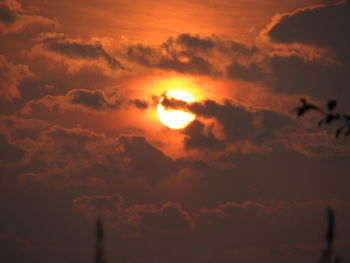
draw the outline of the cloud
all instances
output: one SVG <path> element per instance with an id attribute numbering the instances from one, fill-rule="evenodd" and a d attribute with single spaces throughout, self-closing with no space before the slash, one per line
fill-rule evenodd
<path id="1" fill-rule="evenodd" d="M 73 204 L 73 208 L 78 211 L 84 212 L 87 217 L 91 220 L 95 220 L 98 217 L 102 217 L 107 220 L 109 224 L 114 223 L 114 225 L 120 224 L 121 225 L 123 224 L 122 220 L 126 219 L 127 221 L 127 217 L 117 216 L 122 214 L 122 207 L 124 202 L 123 197 L 119 194 L 110 194 L 112 195 L 94 196 L 81 196 L 74 199 Z"/>
<path id="2" fill-rule="evenodd" d="M 222 220 L 226 220 L 230 221 L 235 220 L 235 221 L 254 220 L 259 220 L 260 217 L 276 212 L 276 208 L 272 206 L 265 205 L 258 202 L 246 201 L 242 203 L 232 202 L 228 202 L 220 205 L 216 208 L 203 208 L 199 211 L 204 218 L 208 217 L 209 220 L 214 217 L 218 217 Z"/>
<path id="3" fill-rule="evenodd" d="M 213 39 L 207 38 L 201 38 L 197 35 L 193 35 L 187 34 L 185 33 L 178 36 L 175 41 L 178 45 L 182 46 L 191 51 L 197 52 L 199 51 L 203 51 L 205 52 L 215 48 L 216 45 Z"/>
<path id="4" fill-rule="evenodd" d="M 40 132 L 49 128 L 49 124 L 45 122 L 40 120 L 27 118 L 23 118 L 7 115 L 0 115 L 0 130 L 7 134 L 10 134 L 14 141 L 15 140 L 31 139 L 36 140 Z"/>
<path id="5" fill-rule="evenodd" d="M 98 216 L 102 217 L 108 229 L 109 239 L 113 239 L 116 235 L 126 242 L 132 237 L 132 242 L 144 242 L 150 240 L 165 242 L 167 246 L 172 242 L 174 237 L 181 237 L 182 244 L 176 244 L 176 248 L 180 250 L 186 248 L 191 244 L 201 244 L 191 248 L 194 253 L 204 255 L 208 253 L 212 256 L 222 258 L 224 251 L 228 252 L 222 259 L 229 260 L 231 256 L 241 258 L 235 254 L 255 246 L 264 249 L 284 250 L 288 251 L 288 246 L 302 242 L 318 249 L 311 249 L 315 252 L 320 251 L 320 234 L 324 229 L 323 219 L 327 205 L 333 207 L 341 216 L 337 221 L 337 227 L 345 226 L 349 217 L 350 206 L 349 202 L 332 199 L 304 201 L 245 201 L 239 202 L 229 201 L 210 208 L 203 207 L 198 209 L 186 210 L 178 202 L 166 202 L 159 205 L 142 203 L 126 205 L 122 196 L 116 193 L 107 195 L 84 195 L 75 198 L 73 202 L 73 210 L 82 214 L 89 220 L 94 221 Z M 350 230 L 346 227 L 346 231 L 336 238 L 340 243 L 346 240 L 346 233 Z M 288 255 L 279 255 L 284 259 Z M 157 242 L 154 246 L 162 246 Z M 300 250 L 294 248 L 295 252 Z"/>
<path id="6" fill-rule="evenodd" d="M 287 94 L 297 94 L 311 96 L 316 99 L 324 100 L 336 99 L 342 104 L 347 104 L 346 98 L 350 96 L 348 87 L 350 83 L 348 76 L 349 70 L 350 53 L 348 48 L 350 44 L 349 29 L 350 5 L 350 1 L 336 1 L 331 4 L 324 4 L 311 6 L 275 16 L 262 34 L 267 36 L 273 42 L 269 42 L 273 50 L 268 60 L 270 76 L 267 82 L 268 86 L 277 91 Z"/>
<path id="7" fill-rule="evenodd" d="M 0 30 L 3 34 L 18 33 L 26 28 L 30 25 L 34 24 L 38 24 L 53 27 L 59 27 L 59 23 L 55 20 L 35 15 L 32 10 L 27 9 L 23 8 L 21 3 L 20 3 L 15 0 L 4 0 L 0 2 Z"/>
<path id="8" fill-rule="evenodd" d="M 224 141 L 217 138 L 215 136 L 209 128 L 209 131 L 205 131 L 205 125 L 201 122 L 197 120 L 194 120 L 189 126 L 185 128 L 183 132 L 186 136 L 184 140 L 184 145 L 185 149 L 202 149 L 223 150 L 225 147 L 225 143 Z"/>
<path id="9" fill-rule="evenodd" d="M 266 70 L 263 69 L 262 65 L 260 65 L 255 63 L 251 63 L 251 64 L 246 66 L 240 64 L 236 62 L 231 63 L 227 68 L 227 75 L 232 79 L 236 79 L 245 81 L 256 82 L 260 81 L 266 78 L 268 74 L 267 74 Z"/>
<path id="10" fill-rule="evenodd" d="M 335 156 L 348 156 L 350 149 L 347 143 L 334 144 L 334 135 L 326 132 L 308 128 L 298 124 L 289 116 L 274 111 L 257 109 L 247 109 L 233 101 L 225 101 L 221 103 L 211 100 L 202 101 L 189 104 L 178 100 L 165 98 L 162 102 L 164 107 L 172 109 L 183 109 L 196 114 L 197 118 L 193 123 L 183 130 L 184 137 L 184 145 L 185 149 L 211 150 L 222 151 L 224 155 L 250 154 L 257 153 L 263 154 L 270 153 L 281 146 L 288 150 L 293 151 L 308 157 L 315 158 L 321 158 Z M 208 122 L 208 120 L 214 120 L 214 122 Z"/>
<path id="11" fill-rule="evenodd" d="M 146 181 L 153 185 L 159 183 L 163 179 L 168 177 L 177 172 L 178 168 L 176 164 L 172 159 L 167 156 L 162 152 L 147 142 L 147 140 L 143 137 L 138 137 L 136 136 L 128 137 L 123 136 L 119 138 L 119 142 L 123 148 L 121 154 L 125 158 L 127 158 L 131 170 L 129 175 L 139 177 L 144 177 Z"/>
<path id="12" fill-rule="evenodd" d="M 184 33 L 174 38 L 170 37 L 169 39 L 158 46 L 151 46 L 139 43 L 135 44 L 129 43 L 125 45 L 122 52 L 124 58 L 130 62 L 133 62 L 143 67 L 160 69 L 168 71 L 174 71 L 186 74 L 221 76 L 227 76 L 233 79 L 241 79 L 245 80 L 256 81 L 258 78 L 249 78 L 247 71 L 251 70 L 255 73 L 255 77 L 260 74 L 259 79 L 264 76 L 264 70 L 260 68 L 260 64 L 263 64 L 263 56 L 261 51 L 255 46 L 249 46 L 226 38 L 221 36 L 214 35 L 206 37 Z M 257 69 L 254 67 L 259 67 L 259 73 Z M 235 66 L 240 70 L 235 70 Z"/>
<path id="13" fill-rule="evenodd" d="M 183 57 L 165 58 L 161 59 L 158 64 L 157 67 L 165 70 L 171 70 L 182 73 L 191 74 L 208 75 L 215 74 L 215 72 L 213 66 L 206 60 L 202 58 L 193 56 L 187 56 L 183 55 Z"/>
<path id="14" fill-rule="evenodd" d="M 128 99 L 130 98 L 120 96 L 120 94 L 114 90 L 105 92 L 105 91 L 98 89 L 73 89 L 62 95 L 47 95 L 39 99 L 30 100 L 25 103 L 21 110 L 17 111 L 22 118 L 28 117 L 42 119 L 52 124 L 52 118 L 56 118 L 60 119 L 60 117 L 66 118 L 67 114 L 76 113 L 81 115 L 79 116 L 88 115 L 96 119 L 96 115 L 104 115 L 113 112 L 118 113 L 118 111 L 129 110 L 134 110 L 134 109 L 143 111 L 149 109 L 151 101 L 137 98 Z"/>
<path id="15" fill-rule="evenodd" d="M 207 118 L 214 118 L 224 127 L 222 128 L 227 140 L 230 141 L 245 139 L 252 136 L 254 132 L 254 127 L 253 123 L 254 115 L 252 112 L 249 112 L 240 107 L 233 104 L 229 101 L 225 101 L 222 105 L 216 102 L 211 100 L 207 100 L 199 103 L 194 103 L 189 106 L 190 110 L 197 115 Z"/>
<path id="16" fill-rule="evenodd" d="M 256 152 L 269 152 L 271 148 L 262 144 L 268 142 L 275 141 L 279 136 L 277 132 L 288 127 L 293 127 L 294 123 L 289 116 L 274 111 L 257 109 L 249 109 L 233 101 L 226 100 L 221 103 L 211 100 L 206 100 L 189 104 L 180 100 L 164 98 L 162 101 L 164 107 L 170 109 L 182 109 L 194 113 L 199 119 L 195 121 L 182 132 L 186 135 L 184 140 L 185 148 L 190 149 L 210 149 L 223 150 L 227 148 L 231 151 L 237 151 L 241 153 Z M 200 119 L 208 120 L 214 120 L 214 123 L 205 121 L 201 123 Z"/>
<path id="17" fill-rule="evenodd" d="M 183 209 L 180 204 L 171 202 L 164 203 L 162 206 L 158 207 L 152 204 L 138 204 L 128 207 L 124 207 L 124 201 L 121 195 L 117 194 L 111 194 L 113 195 L 95 196 L 81 196 L 74 199 L 73 204 L 74 210 L 84 213 L 90 220 L 95 220 L 97 216 L 101 216 L 106 222 L 108 227 L 118 231 L 127 237 L 134 238 L 147 234 L 155 234 L 176 236 L 177 235 L 183 235 L 193 231 L 194 225 L 193 219 L 188 212 Z"/>
<path id="18" fill-rule="evenodd" d="M 221 244 L 225 247 L 228 246 L 232 248 L 231 242 L 241 242 L 235 248 L 251 246 L 254 244 L 261 247 L 261 241 L 265 242 L 263 247 L 276 247 L 280 245 L 284 245 L 292 243 L 305 242 L 309 244 L 317 244 L 321 241 L 318 238 L 324 229 L 324 225 L 321 219 L 324 218 L 326 207 L 330 206 L 340 213 L 344 218 L 340 220 L 345 222 L 349 216 L 349 202 L 345 202 L 338 200 L 326 199 L 328 200 L 296 201 L 281 201 L 259 202 L 248 201 L 240 202 L 227 202 L 219 205 L 213 208 L 200 208 L 199 215 L 195 220 L 198 231 L 205 231 L 205 229 L 209 229 L 215 233 L 212 238 L 216 239 L 223 235 L 227 236 Z M 228 236 L 224 233 L 230 229 L 234 235 Z"/>
<path id="19" fill-rule="evenodd" d="M 281 134 L 280 138 L 279 143 L 288 149 L 299 153 L 307 157 L 312 158 L 324 158 L 334 156 L 350 156 L 350 147 L 348 143 L 344 142 L 339 144 L 335 143 L 334 135 L 330 134 L 325 131 L 297 131 L 295 132 L 290 132 L 285 134 Z"/>
<path id="20" fill-rule="evenodd" d="M 288 57 L 274 56 L 271 59 L 270 65 L 273 76 L 273 82 L 271 82 L 271 88 L 287 94 L 303 94 L 311 96 L 318 99 L 327 100 L 331 98 L 339 99 L 340 101 L 349 95 L 349 91 L 348 86 L 350 85 L 350 81 L 348 75 L 349 68 L 340 67 L 336 65 L 326 65 L 317 61 L 305 61 L 303 58 L 293 55 Z M 347 103 L 345 100 L 343 103 Z"/>
<path id="21" fill-rule="evenodd" d="M 72 38 L 65 34 L 61 33 L 43 33 L 41 36 L 35 39 L 36 44 L 32 47 L 31 52 L 32 55 L 41 55 L 58 62 L 62 63 L 66 65 L 70 73 L 76 73 L 84 67 L 87 66 L 94 66 L 102 69 L 104 73 L 110 76 L 114 76 L 117 70 L 127 70 L 116 57 L 106 50 L 103 44 L 100 40 L 89 40 L 85 41 L 79 38 Z"/>
<path id="22" fill-rule="evenodd" d="M 34 75 L 31 71 L 27 65 L 20 65 L 22 64 L 17 65 L 10 63 L 4 56 L 0 55 L 0 97 L 4 100 L 12 100 L 20 97 L 20 91 L 18 87 L 24 79 L 34 77 Z"/>
<path id="23" fill-rule="evenodd" d="M 231 141 L 236 140 L 248 138 L 252 134 L 254 126 L 253 123 L 254 117 L 254 113 L 249 111 L 245 110 L 242 106 L 236 105 L 232 102 L 228 100 L 224 101 L 222 104 L 212 100 L 207 100 L 199 102 L 191 103 L 189 104 L 183 101 L 174 99 L 169 99 L 165 98 L 162 103 L 165 108 L 178 109 L 184 109 L 193 113 L 198 116 L 210 119 L 211 118 L 217 120 L 222 126 L 222 128 L 227 140 Z M 189 130 L 190 133 L 196 130 L 197 134 L 202 132 L 199 129 L 203 130 L 198 122 L 193 124 L 195 125 L 195 129 Z"/>
<path id="24" fill-rule="evenodd" d="M 159 232 L 166 235 L 180 235 L 187 234 L 194 230 L 195 225 L 193 220 L 189 213 L 183 209 L 179 203 L 167 202 L 159 208 L 154 209 L 150 212 L 141 214 L 141 219 L 143 224 L 146 231 L 155 232 Z"/>
<path id="25" fill-rule="evenodd" d="M 169 44 L 173 43 L 177 44 L 180 48 L 200 54 L 204 52 L 206 54 L 210 54 L 210 52 L 216 51 L 227 52 L 231 55 L 232 54 L 240 55 L 240 58 L 244 58 L 245 55 L 248 56 L 254 55 L 259 53 L 261 51 L 255 46 L 249 46 L 245 44 L 232 40 L 228 39 L 223 36 L 214 35 L 206 37 L 205 36 L 201 36 L 197 34 L 193 35 L 186 33 L 181 34 L 174 40 L 170 38 L 168 41 Z"/>
<path id="26" fill-rule="evenodd" d="M 111 109 L 116 108 L 120 105 L 119 104 L 118 102 L 111 102 L 108 100 L 103 92 L 99 90 L 90 90 L 76 89 L 68 92 L 67 95 L 71 103 L 86 106 L 84 107 L 100 110 Z"/>
<path id="27" fill-rule="evenodd" d="M 173 71 L 182 73 L 187 74 L 195 74 L 206 75 L 215 74 L 213 66 L 207 59 L 190 52 L 184 51 L 180 51 L 176 50 L 174 40 L 170 39 L 158 47 L 153 47 L 140 44 L 132 44 L 125 47 L 124 56 L 128 61 L 135 62 L 144 67 L 152 68 L 156 68 L 169 71 Z"/>
<path id="28" fill-rule="evenodd" d="M 129 103 L 133 105 L 139 109 L 144 110 L 148 108 L 149 107 L 149 103 L 147 101 L 140 99 L 132 99 L 128 101 L 130 102 Z"/>
<path id="29" fill-rule="evenodd" d="M 325 5 L 313 6 L 297 10 L 291 13 L 282 14 L 275 18 L 273 22 L 269 27 L 267 33 L 274 41 L 282 43 L 292 43 L 296 42 L 315 45 L 329 48 L 336 53 L 339 60 L 347 65 L 350 57 L 349 47 L 350 43 L 350 38 L 348 33 L 350 30 L 350 1 L 340 1 L 342 2 L 330 5 Z"/>
<path id="30" fill-rule="evenodd" d="M 56 126 L 53 126 L 48 129 L 41 132 L 36 140 L 26 140 L 22 142 L 23 147 L 25 148 L 32 164 L 37 164 L 18 177 L 20 182 L 41 182 L 53 187 L 72 186 L 87 186 L 102 187 L 108 184 L 115 183 L 119 177 L 117 176 L 121 171 L 122 162 L 118 155 L 116 142 L 112 139 L 108 138 L 103 134 L 99 134 L 88 130 L 76 128 L 68 129 Z"/>
<path id="31" fill-rule="evenodd" d="M 25 168 L 17 180 L 24 183 L 39 182 L 55 188 L 68 187 L 79 187 L 81 186 L 103 188 L 114 185 L 124 186 L 130 183 L 135 183 L 146 187 L 150 185 L 157 185 L 162 181 L 177 173 L 179 169 L 179 165 L 173 160 L 148 142 L 144 137 L 132 137 L 122 136 L 118 138 L 108 137 L 103 134 L 80 128 L 65 128 L 57 126 L 51 126 L 40 131 L 38 135 L 32 138 L 29 137 L 18 142 L 26 155 L 26 163 L 31 165 Z M 18 129 L 8 129 L 14 133 L 18 132 Z M 5 145 L 5 150 L 10 146 Z M 15 152 L 19 157 L 22 156 Z M 15 149 L 10 148 L 13 152 Z"/>
<path id="32" fill-rule="evenodd" d="M 107 97 L 104 91 L 97 89 L 93 90 L 81 89 L 74 89 L 69 91 L 65 95 L 59 96 L 46 95 L 42 98 L 34 100 L 28 101 L 24 107 L 21 111 L 21 113 L 26 115 L 31 114 L 45 110 L 62 112 L 68 110 L 79 109 L 83 111 L 92 111 L 96 112 L 101 111 L 114 110 L 120 108 L 125 102 L 119 98 L 117 98 L 113 95 Z M 134 105 L 137 107 L 140 105 Z"/>
<path id="33" fill-rule="evenodd" d="M 16 18 L 16 16 L 15 12 L 10 9 L 9 6 L 4 5 L 6 4 L 1 3 L 0 8 L 0 21 L 3 23 L 11 23 L 15 22 Z"/>
<path id="34" fill-rule="evenodd" d="M 10 141 L 9 140 L 6 134 L 0 133 L 0 165 L 8 165 L 12 164 L 17 163 L 22 160 L 25 156 L 25 152 L 22 148 L 15 144 Z"/>

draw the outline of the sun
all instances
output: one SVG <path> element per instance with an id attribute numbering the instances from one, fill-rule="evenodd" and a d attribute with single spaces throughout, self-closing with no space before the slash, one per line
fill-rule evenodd
<path id="1" fill-rule="evenodd" d="M 185 102 L 190 103 L 195 102 L 194 97 L 190 94 L 184 91 L 180 90 L 172 90 L 167 92 L 163 95 L 159 101 L 157 108 L 157 113 L 160 120 L 164 125 L 172 129 L 179 129 L 184 128 L 190 124 L 195 118 L 195 114 L 182 110 L 168 109 L 164 107 L 162 103 L 165 97 L 169 99 L 174 99 Z"/>

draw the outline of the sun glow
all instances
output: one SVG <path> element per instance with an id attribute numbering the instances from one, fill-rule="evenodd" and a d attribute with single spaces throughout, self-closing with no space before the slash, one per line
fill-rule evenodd
<path id="1" fill-rule="evenodd" d="M 181 101 L 188 102 L 186 103 L 191 103 L 195 101 L 194 97 L 190 94 L 184 91 L 180 90 L 171 90 L 164 94 L 159 101 L 157 108 L 158 117 L 163 124 L 168 127 L 172 129 L 179 129 L 184 128 L 190 124 L 195 118 L 194 114 L 184 110 L 166 109 L 162 103 L 165 97 L 169 99 L 175 99 Z"/>

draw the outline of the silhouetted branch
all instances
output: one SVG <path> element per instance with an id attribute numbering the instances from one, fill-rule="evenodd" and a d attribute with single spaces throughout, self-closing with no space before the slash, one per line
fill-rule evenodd
<path id="1" fill-rule="evenodd" d="M 311 103 L 309 103 L 306 99 L 302 98 L 300 100 L 302 105 L 293 109 L 293 113 L 294 111 L 298 117 L 304 116 L 307 113 L 311 111 L 315 111 L 321 114 L 323 116 L 318 123 L 319 126 L 332 124 L 336 122 L 338 123 L 338 126 L 334 133 L 334 134 L 337 139 L 341 135 L 343 135 L 345 139 L 350 133 L 350 115 L 345 114 L 335 113 L 334 111 L 337 105 L 337 100 L 329 100 L 327 104 L 327 110 L 325 111 L 321 110 L 321 108 Z"/>

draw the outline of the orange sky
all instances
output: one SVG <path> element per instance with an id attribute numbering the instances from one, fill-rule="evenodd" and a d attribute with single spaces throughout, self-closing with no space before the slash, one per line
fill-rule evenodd
<path id="1" fill-rule="evenodd" d="M 278 13 L 287 12 L 303 7 L 324 2 L 320 0 L 302 0 L 280 1 L 271 0 L 263 1 L 255 0 L 241 1 L 219 0 L 221 1 L 197 0 L 184 1 L 180 0 L 161 1 L 155 0 L 146 1 L 140 0 L 127 1 L 111 0 L 98 1 L 88 0 L 83 2 L 46 0 L 44 1 L 34 0 L 30 3 L 34 6 L 40 5 L 40 12 L 44 15 L 61 21 L 62 27 L 67 33 L 82 37 L 89 37 L 93 36 L 119 38 L 124 37 L 133 41 L 147 42 L 153 44 L 157 44 L 164 41 L 170 36 L 174 36 L 184 32 L 206 35 L 214 34 L 231 36 L 235 39 L 243 41 L 250 41 L 255 39 L 258 34 L 270 21 L 272 16 Z"/>
<path id="2" fill-rule="evenodd" d="M 93 230 L 96 217 L 102 217 L 106 231 L 107 262 L 132 263 L 272 263 L 317 262 L 324 244 L 325 208 L 331 206 L 336 212 L 336 243 L 334 247 L 345 260 L 349 258 L 350 230 L 349 162 L 350 146 L 345 134 L 350 134 L 349 120 L 350 52 L 350 6 L 349 1 L 323 0 L 163 0 L 84 0 L 0 0 L 0 212 L 0 262 L 73 263 L 92 262 L 95 251 Z M 188 92 L 197 100 L 189 105 L 172 100 L 164 102 L 163 107 L 186 110 L 197 118 L 183 129 L 170 129 L 160 122 L 156 109 L 160 99 L 167 91 L 176 89 Z M 306 101 L 319 106 L 322 110 L 313 107 L 304 117 L 297 118 L 298 107 Z"/>

